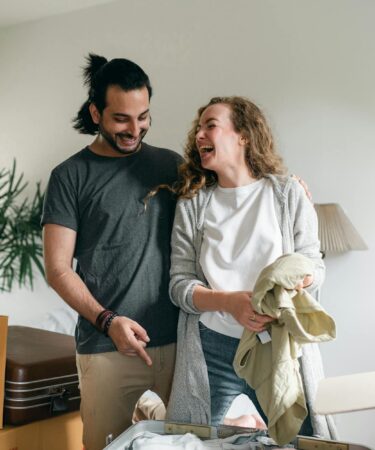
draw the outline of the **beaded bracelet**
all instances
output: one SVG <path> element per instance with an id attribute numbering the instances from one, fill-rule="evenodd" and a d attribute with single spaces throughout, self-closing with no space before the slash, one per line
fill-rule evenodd
<path id="1" fill-rule="evenodd" d="M 112 322 L 115 317 L 119 316 L 120 315 L 116 312 L 112 312 L 112 314 L 108 317 L 103 326 L 103 332 L 108 338 L 108 331 L 110 326 Z"/>

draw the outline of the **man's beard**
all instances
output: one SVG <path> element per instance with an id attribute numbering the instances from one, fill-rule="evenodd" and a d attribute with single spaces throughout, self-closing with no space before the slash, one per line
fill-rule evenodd
<path id="1" fill-rule="evenodd" d="M 134 137 L 129 133 L 119 133 L 115 134 L 115 139 L 109 134 L 101 124 L 99 124 L 99 131 L 102 136 L 105 140 L 111 147 L 114 150 L 122 155 L 130 155 L 136 153 L 141 147 L 142 141 L 148 130 L 149 129 L 141 129 L 140 133 L 133 145 L 129 144 L 127 149 L 125 145 L 121 147 L 121 142 L 125 140 L 131 141 Z"/>

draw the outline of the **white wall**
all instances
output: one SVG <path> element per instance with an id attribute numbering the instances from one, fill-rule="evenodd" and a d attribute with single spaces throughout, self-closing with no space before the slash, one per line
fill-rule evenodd
<path id="1" fill-rule="evenodd" d="M 371 286 L 375 244 L 374 225 L 375 213 L 371 196 L 375 191 L 375 135 L 374 131 L 375 115 L 375 30 L 374 26 L 375 4 L 372 0 L 239 0 L 231 2 L 224 0 L 133 0 L 122 0 L 113 3 L 0 31 L 0 167 L 9 166 L 14 156 L 28 180 L 46 182 L 51 168 L 87 143 L 88 139 L 72 131 L 70 121 L 85 98 L 80 69 L 88 50 L 110 57 L 127 57 L 136 61 L 150 74 L 156 92 L 152 102 L 153 125 L 148 138 L 149 142 L 181 151 L 185 136 L 197 108 L 214 95 L 240 94 L 252 98 L 262 106 L 271 120 L 279 148 L 290 170 L 303 176 L 310 186 L 316 202 L 340 202 L 371 249 L 367 251 L 326 257 L 328 271 L 322 301 L 338 323 L 337 341 L 321 346 L 328 376 L 375 370 L 374 356 L 375 328 L 372 321 L 375 315 L 374 298 Z M 1 296 L 0 311 L 9 314 L 11 323 L 23 323 L 58 303 L 56 296 L 40 282 L 33 293 L 24 290 Z M 342 439 L 375 445 L 375 412 L 337 415 Z"/>

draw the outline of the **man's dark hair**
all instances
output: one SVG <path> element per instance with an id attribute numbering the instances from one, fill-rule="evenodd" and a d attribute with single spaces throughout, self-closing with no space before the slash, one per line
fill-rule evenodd
<path id="1" fill-rule="evenodd" d="M 149 78 L 145 72 L 138 65 L 131 61 L 126 59 L 113 59 L 109 61 L 104 57 L 90 53 L 86 58 L 87 64 L 84 68 L 84 83 L 88 88 L 88 99 L 81 107 L 77 115 L 73 120 L 73 127 L 81 133 L 95 135 L 98 131 L 98 125 L 93 122 L 89 109 L 90 102 L 94 104 L 101 114 L 106 105 L 106 97 L 108 86 L 118 86 L 125 91 L 129 91 L 146 87 L 150 98 L 152 95 L 152 89 Z"/>

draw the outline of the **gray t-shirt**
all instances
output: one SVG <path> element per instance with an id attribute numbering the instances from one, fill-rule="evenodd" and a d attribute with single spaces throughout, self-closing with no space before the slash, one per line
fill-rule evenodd
<path id="1" fill-rule="evenodd" d="M 58 166 L 52 171 L 46 194 L 41 225 L 48 223 L 57 224 L 73 229 L 78 233 L 74 255 L 78 263 L 78 273 L 96 300 L 105 307 L 136 321 L 147 330 L 150 340 L 149 346 L 165 345 L 176 341 L 178 310 L 171 302 L 168 292 L 170 260 L 170 238 L 175 208 L 175 197 L 165 188 L 149 201 L 145 212 L 143 200 L 152 188 L 164 183 L 171 184 L 177 179 L 177 167 L 182 161 L 181 156 L 170 150 L 153 147 L 144 143 L 140 151 L 128 157 L 100 157 L 86 147 Z M 77 352 L 82 354 L 115 351 L 114 344 L 83 317 L 79 317 L 76 330 Z"/>

